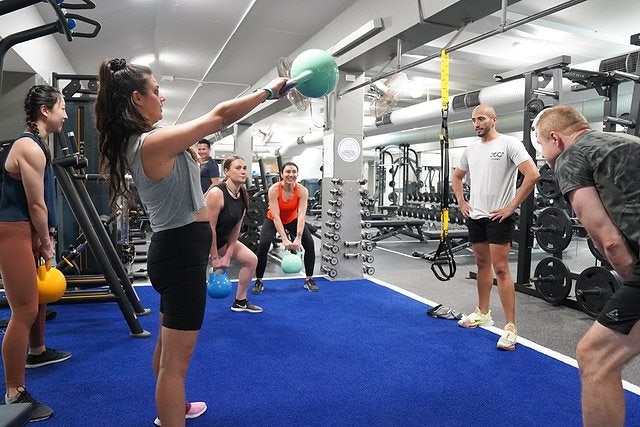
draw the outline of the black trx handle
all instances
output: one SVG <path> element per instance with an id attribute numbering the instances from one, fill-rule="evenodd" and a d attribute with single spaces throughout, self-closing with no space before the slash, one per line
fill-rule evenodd
<path id="1" fill-rule="evenodd" d="M 441 281 L 447 281 L 454 277 L 457 267 L 453 256 L 453 252 L 448 238 L 442 239 L 433 257 L 432 262 L 431 269 L 437 279 Z"/>

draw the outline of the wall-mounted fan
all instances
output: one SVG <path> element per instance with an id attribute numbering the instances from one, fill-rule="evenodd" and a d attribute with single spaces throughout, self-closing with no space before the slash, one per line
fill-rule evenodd
<path id="1" fill-rule="evenodd" d="M 380 80 L 374 82 L 371 87 L 373 98 L 370 104 L 370 110 L 373 115 L 378 117 L 391 112 L 394 109 L 398 102 L 400 93 L 408 80 L 406 73 L 396 73 L 383 82 Z"/>

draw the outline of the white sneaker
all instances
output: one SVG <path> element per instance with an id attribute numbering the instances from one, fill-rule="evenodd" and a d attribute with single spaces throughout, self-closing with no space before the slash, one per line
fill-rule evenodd
<path id="1" fill-rule="evenodd" d="M 488 313 L 484 314 L 477 307 L 472 314 L 464 315 L 458 322 L 459 326 L 470 328 L 475 328 L 481 325 L 492 326 L 494 322 L 491 316 L 491 310 L 488 311 Z"/>
<path id="2" fill-rule="evenodd" d="M 503 350 L 514 350 L 516 345 L 517 337 L 517 331 L 516 326 L 512 323 L 508 323 L 505 327 L 502 335 L 497 343 L 497 348 Z"/>

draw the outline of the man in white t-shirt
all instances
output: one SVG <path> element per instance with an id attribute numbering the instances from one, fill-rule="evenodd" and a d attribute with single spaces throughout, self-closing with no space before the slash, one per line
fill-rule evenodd
<path id="1" fill-rule="evenodd" d="M 500 298 L 506 321 L 504 331 L 497 343 L 498 348 L 504 350 L 515 350 L 517 335 L 515 315 L 515 286 L 510 272 L 508 259 L 515 223 L 513 216 L 515 209 L 528 197 L 540 175 L 535 163 L 520 140 L 513 137 L 500 134 L 496 129 L 497 116 L 493 107 L 482 103 L 473 110 L 472 121 L 480 140 L 473 142 L 465 149 L 458 166 L 453 174 L 452 185 L 460 210 L 467 221 L 470 242 L 476 259 L 477 271 L 478 304 L 473 313 L 464 316 L 458 323 L 461 327 L 474 328 L 483 324 L 489 326 L 493 324 L 489 302 L 495 273 Z M 470 198 L 468 202 L 463 198 L 463 179 L 468 173 L 470 178 Z M 524 178 L 519 188 L 515 189 L 518 171 L 522 174 Z"/>

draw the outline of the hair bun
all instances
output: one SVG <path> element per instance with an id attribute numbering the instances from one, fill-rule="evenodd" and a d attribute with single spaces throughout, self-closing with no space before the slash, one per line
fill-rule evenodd
<path id="1" fill-rule="evenodd" d="M 110 68 L 112 72 L 116 72 L 125 68 L 127 64 L 125 59 L 116 58 L 109 61 Z"/>

